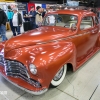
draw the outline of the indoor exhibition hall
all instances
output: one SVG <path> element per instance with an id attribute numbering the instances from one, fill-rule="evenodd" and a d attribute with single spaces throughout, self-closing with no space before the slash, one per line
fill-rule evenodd
<path id="1" fill-rule="evenodd" d="M 0 0 L 0 100 L 100 100 L 100 0 Z"/>

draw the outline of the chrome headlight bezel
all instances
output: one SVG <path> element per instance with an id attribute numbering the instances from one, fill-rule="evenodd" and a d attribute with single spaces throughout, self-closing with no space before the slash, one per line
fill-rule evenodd
<path id="1" fill-rule="evenodd" d="M 30 72 L 34 75 L 38 74 L 37 73 L 37 69 L 35 65 L 34 64 L 30 64 L 29 66 Z"/>

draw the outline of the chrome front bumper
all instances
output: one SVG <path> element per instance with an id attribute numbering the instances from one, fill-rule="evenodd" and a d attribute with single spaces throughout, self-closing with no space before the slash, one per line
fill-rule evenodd
<path id="1" fill-rule="evenodd" d="M 12 84 L 21 89 L 25 91 L 34 95 L 40 95 L 44 93 L 49 89 L 45 88 L 39 91 L 32 91 L 22 87 L 14 83 L 7 78 L 3 75 L 0 73 L 0 75 L 1 75 L 8 81 Z"/>

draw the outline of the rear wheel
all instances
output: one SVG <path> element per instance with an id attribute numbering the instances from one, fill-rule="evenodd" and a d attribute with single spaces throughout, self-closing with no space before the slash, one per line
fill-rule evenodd
<path id="1" fill-rule="evenodd" d="M 50 86 L 52 87 L 56 87 L 61 84 L 61 83 L 64 79 L 66 74 L 67 69 L 67 65 L 65 64 L 57 73 L 52 80 Z"/>

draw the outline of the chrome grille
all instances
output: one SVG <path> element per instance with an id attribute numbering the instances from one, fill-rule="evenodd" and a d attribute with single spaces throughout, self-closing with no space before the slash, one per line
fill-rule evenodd
<path id="1" fill-rule="evenodd" d="M 4 49 L 2 49 L 2 51 L 0 53 L 0 65 L 4 67 L 5 65 L 4 53 Z"/>
<path id="2" fill-rule="evenodd" d="M 40 87 L 42 86 L 39 84 L 40 83 L 35 80 L 31 79 L 27 71 L 26 67 L 22 64 L 16 61 L 14 61 L 6 60 L 6 64 L 5 69 L 6 75 L 9 76 L 17 78 L 20 78 L 24 80 L 25 81 L 26 81 L 32 85 L 34 85 L 34 86 L 39 88 Z"/>
<path id="3" fill-rule="evenodd" d="M 4 66 L 4 59 L 3 55 L 0 55 L 0 65 Z"/>
<path id="4" fill-rule="evenodd" d="M 6 69 L 6 74 L 9 76 L 18 77 L 20 77 L 25 78 L 23 77 L 29 78 L 27 72 L 26 68 L 20 63 L 12 61 L 6 60 L 6 66 L 5 71 Z"/>

